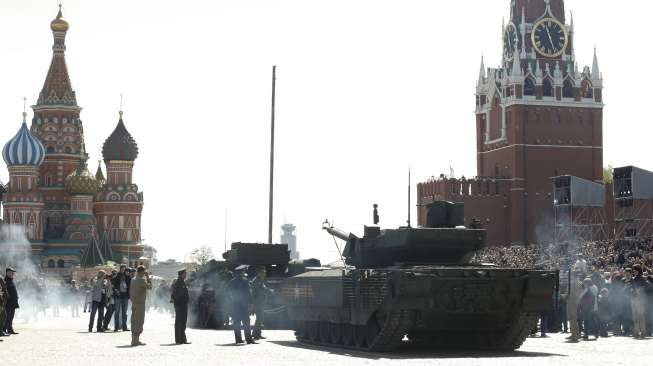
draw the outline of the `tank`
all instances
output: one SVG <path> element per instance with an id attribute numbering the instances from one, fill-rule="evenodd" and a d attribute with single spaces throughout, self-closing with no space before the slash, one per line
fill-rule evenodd
<path id="1" fill-rule="evenodd" d="M 265 306 L 267 329 L 291 329 L 285 307 L 280 296 L 279 287 L 286 278 L 305 272 L 306 266 L 320 266 L 320 262 L 315 260 L 309 260 L 301 262 L 290 261 L 289 252 L 286 244 L 274 244 L 246 243 L 239 242 L 231 244 L 231 249 L 222 254 L 224 261 L 212 260 L 192 273 L 188 283 L 189 287 L 191 312 L 189 322 L 195 328 L 220 329 L 229 326 L 227 297 L 225 291 L 225 286 L 233 277 L 231 271 L 237 267 L 243 265 L 248 265 L 247 273 L 249 280 L 253 279 L 259 267 L 265 267 L 268 275 L 267 282 L 269 288 L 276 290 L 267 300 Z"/>
<path id="2" fill-rule="evenodd" d="M 325 231 L 347 242 L 342 254 L 345 264 L 344 268 L 312 271 L 287 279 L 281 289 L 289 318 L 293 321 L 296 338 L 301 342 L 332 347 L 350 348 L 374 352 L 386 352 L 396 350 L 406 340 L 416 345 L 432 348 L 459 348 L 495 351 L 510 351 L 519 348 L 534 326 L 540 313 L 552 310 L 558 275 L 557 271 L 538 271 L 515 268 L 499 268 L 495 265 L 470 263 L 474 253 L 485 245 L 486 233 L 484 229 L 471 229 L 463 227 L 463 204 L 444 202 L 435 202 L 427 207 L 427 226 L 418 228 L 406 227 L 383 230 L 376 226 L 366 226 L 362 238 L 324 224 Z"/>

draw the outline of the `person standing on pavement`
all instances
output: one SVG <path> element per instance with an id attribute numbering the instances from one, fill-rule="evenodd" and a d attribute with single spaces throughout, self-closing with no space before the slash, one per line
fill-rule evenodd
<path id="1" fill-rule="evenodd" d="M 139 265 L 137 269 L 136 277 L 132 279 L 130 286 L 130 298 L 132 302 L 131 325 L 132 339 L 131 346 L 136 346 L 145 345 L 145 343 L 140 342 L 140 336 L 143 330 L 143 326 L 144 322 L 147 290 L 153 288 L 148 274 L 145 270 L 145 266 Z"/>
<path id="2" fill-rule="evenodd" d="M 13 327 L 13 321 L 15 313 L 15 310 L 19 308 L 18 295 L 16 287 L 14 283 L 14 277 L 16 272 L 13 268 L 9 267 L 6 270 L 5 280 L 7 291 L 7 298 L 5 306 L 5 320 L 3 329 L 6 334 L 14 335 L 18 334 Z"/>
<path id="3" fill-rule="evenodd" d="M 573 342 L 577 342 L 580 338 L 580 329 L 577 309 L 582 291 L 581 284 L 581 280 L 584 276 L 580 267 L 575 265 L 571 271 L 569 282 L 569 294 L 567 300 L 567 316 L 569 320 L 569 327 L 571 334 L 566 338 Z"/>
<path id="4" fill-rule="evenodd" d="M 118 275 L 113 280 L 113 287 L 118 291 L 114 296 L 115 311 L 114 320 L 114 333 L 121 329 L 124 331 L 130 331 L 127 327 L 127 309 L 128 307 L 131 278 L 127 272 L 127 266 L 122 263 Z"/>
<path id="5" fill-rule="evenodd" d="M 227 284 L 227 292 L 230 302 L 230 314 L 232 318 L 236 344 L 240 344 L 244 343 L 242 338 L 241 327 L 244 331 L 245 339 L 248 344 L 256 344 L 252 337 L 251 331 L 249 314 L 252 307 L 252 299 L 250 285 L 245 276 L 245 270 L 247 267 L 243 265 L 235 268 L 235 277 Z"/>
<path id="6" fill-rule="evenodd" d="M 4 328 L 5 320 L 5 307 L 8 297 L 6 284 L 4 278 L 0 275 L 0 337 L 9 336 L 5 332 Z"/>
<path id="7" fill-rule="evenodd" d="M 646 336 L 646 289 L 648 285 L 642 274 L 642 269 L 641 265 L 637 264 L 632 267 L 633 278 L 630 283 L 631 303 L 633 319 L 633 337 L 636 339 L 644 339 Z"/>
<path id="8" fill-rule="evenodd" d="M 274 291 L 266 286 L 267 274 L 265 267 L 259 267 L 257 270 L 257 275 L 250 283 L 252 294 L 253 305 L 256 318 L 253 331 L 253 338 L 256 340 L 266 338 L 262 336 L 262 329 L 265 324 L 265 316 L 264 309 L 268 296 Z"/>
<path id="9" fill-rule="evenodd" d="M 103 329 L 108 332 L 109 328 L 108 327 L 113 316 L 114 311 L 115 307 L 115 295 L 117 294 L 113 286 L 113 280 L 117 275 L 117 271 L 113 270 L 107 278 L 107 306 L 103 321 Z"/>
<path id="10" fill-rule="evenodd" d="M 91 290 L 91 299 L 92 301 L 90 319 L 89 317 L 88 331 L 91 332 L 94 324 L 96 313 L 98 317 L 96 329 L 97 332 L 104 332 L 103 322 L 104 324 L 104 309 L 106 305 L 109 287 L 108 282 L 105 277 L 107 272 L 100 270 L 95 279 L 93 279 Z"/>
<path id="11" fill-rule="evenodd" d="M 178 278 L 172 283 L 171 299 L 170 301 L 174 304 L 175 316 L 175 344 L 190 344 L 187 340 L 185 332 L 187 323 L 188 310 L 189 294 L 185 281 L 187 274 L 186 268 L 178 271 Z"/>

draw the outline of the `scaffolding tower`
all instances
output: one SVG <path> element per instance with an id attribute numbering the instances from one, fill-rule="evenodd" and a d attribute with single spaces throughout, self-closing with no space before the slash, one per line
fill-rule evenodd
<path id="1" fill-rule="evenodd" d="M 653 236 L 653 172 L 648 171 L 632 166 L 617 168 L 613 170 L 614 201 L 615 231 L 615 239 L 620 240 L 647 239 Z"/>
<path id="2" fill-rule="evenodd" d="M 574 176 L 566 175 L 553 178 L 554 205 L 554 244 L 581 241 L 593 241 L 606 240 L 608 236 L 608 228 L 605 210 L 605 189 L 604 185 Z"/>

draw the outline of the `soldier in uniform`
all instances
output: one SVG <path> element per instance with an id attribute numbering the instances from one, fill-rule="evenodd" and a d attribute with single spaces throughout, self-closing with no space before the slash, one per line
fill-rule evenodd
<path id="1" fill-rule="evenodd" d="M 266 339 L 262 335 L 262 328 L 264 325 L 264 309 L 268 296 L 274 291 L 268 288 L 266 283 L 267 275 L 265 267 L 259 267 L 257 270 L 257 275 L 250 283 L 251 287 L 254 310 L 256 317 L 253 333 L 253 337 L 255 340 L 260 339 Z"/>
<path id="2" fill-rule="evenodd" d="M 19 334 L 13 330 L 13 322 L 15 311 L 19 307 L 17 290 L 13 280 L 16 272 L 13 268 L 8 267 L 6 270 L 5 282 L 7 289 L 7 299 L 5 302 L 5 321 L 3 327 L 5 333 L 14 335 Z"/>
<path id="3" fill-rule="evenodd" d="M 569 294 L 567 300 L 567 314 L 569 321 L 569 327 L 571 334 L 567 339 L 573 342 L 580 340 L 580 330 L 577 313 L 577 309 L 582 291 L 581 285 L 581 281 L 584 277 L 582 269 L 579 265 L 574 265 L 570 273 L 569 286 Z"/>
<path id="4" fill-rule="evenodd" d="M 191 344 L 187 340 L 185 332 L 187 323 L 188 312 L 189 294 L 185 281 L 187 274 L 186 268 L 178 271 L 178 277 L 172 285 L 171 297 L 171 301 L 174 305 L 175 313 L 175 344 Z"/>
<path id="5" fill-rule="evenodd" d="M 7 299 L 7 289 L 6 284 L 4 278 L 0 275 L 0 337 L 7 336 L 9 335 L 4 332 L 5 316 L 5 307 Z"/>
<path id="6" fill-rule="evenodd" d="M 236 344 L 244 344 L 241 333 L 241 327 L 244 329 L 245 339 L 248 344 L 256 344 L 256 342 L 252 339 L 249 316 L 252 303 L 251 289 L 249 283 L 245 277 L 245 272 L 246 266 L 240 266 L 235 269 L 235 277 L 227 284 L 227 293 L 231 302 L 230 310 L 230 314 L 232 318 Z"/>
<path id="7" fill-rule="evenodd" d="M 143 330 L 145 311 L 146 296 L 147 290 L 153 288 L 148 274 L 145 270 L 144 266 L 140 265 L 137 269 L 136 277 L 131 280 L 130 287 L 130 298 L 132 302 L 131 325 L 132 339 L 131 346 L 136 346 L 145 345 L 145 343 L 140 342 L 140 336 Z"/>

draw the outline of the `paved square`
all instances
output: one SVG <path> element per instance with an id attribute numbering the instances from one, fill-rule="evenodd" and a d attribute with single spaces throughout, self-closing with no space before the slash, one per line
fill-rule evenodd
<path id="1" fill-rule="evenodd" d="M 150 313 L 146 316 L 145 329 L 142 339 L 148 345 L 139 347 L 129 347 L 130 334 L 121 332 L 99 334 L 86 332 L 88 318 L 69 318 L 41 319 L 38 324 L 23 324 L 19 318 L 16 327 L 19 335 L 4 338 L 0 345 L 1 366 L 23 365 L 38 366 L 115 364 L 162 365 L 320 365 L 422 365 L 426 364 L 443 365 L 495 365 L 500 366 L 577 365 L 608 366 L 644 364 L 651 359 L 650 348 L 653 344 L 653 340 L 634 340 L 630 338 L 616 337 L 572 344 L 565 342 L 563 335 L 554 334 L 547 338 L 529 338 L 518 352 L 496 354 L 461 352 L 447 352 L 417 351 L 407 348 L 391 354 L 375 354 L 327 348 L 321 349 L 296 343 L 292 331 L 268 331 L 264 334 L 269 338 L 256 345 L 234 346 L 232 331 L 202 330 L 188 329 L 188 337 L 192 344 L 180 346 L 174 345 L 173 320 L 169 315 Z"/>

